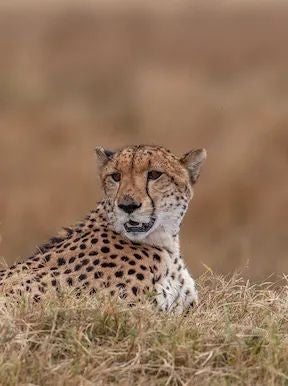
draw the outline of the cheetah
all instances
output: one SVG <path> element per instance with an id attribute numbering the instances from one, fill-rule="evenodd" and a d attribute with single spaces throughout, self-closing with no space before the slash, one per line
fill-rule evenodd
<path id="1" fill-rule="evenodd" d="M 86 289 L 90 294 L 103 293 L 126 300 L 132 304 L 143 299 L 148 294 L 153 294 L 153 301 L 160 310 L 180 314 L 197 303 L 197 293 L 194 281 L 187 269 L 180 254 L 179 233 L 181 223 L 193 195 L 194 185 L 199 176 L 201 166 L 206 158 L 206 151 L 201 149 L 191 151 L 179 158 L 163 147 L 146 145 L 129 146 L 113 152 L 100 147 L 95 148 L 100 179 L 104 197 L 84 220 L 68 228 L 63 228 L 63 231 L 38 248 L 34 255 L 0 272 L 0 289 L 7 296 L 29 294 L 34 300 L 39 301 L 47 291 L 57 291 L 70 287 L 78 293 Z"/>

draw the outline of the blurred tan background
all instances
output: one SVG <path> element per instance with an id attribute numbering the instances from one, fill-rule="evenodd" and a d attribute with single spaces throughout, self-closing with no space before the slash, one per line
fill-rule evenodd
<path id="1" fill-rule="evenodd" d="M 106 2 L 24 2 L 1 2 L 0 13 L 0 254 L 10 262 L 30 254 L 36 246 L 57 232 L 61 226 L 71 224 L 86 214 L 100 197 L 93 148 L 98 145 L 114 148 L 129 144 L 146 143 L 161 144 L 180 154 L 196 147 L 207 147 L 208 159 L 197 187 L 195 197 L 183 227 L 183 251 L 193 272 L 198 276 L 204 269 L 203 263 L 218 272 L 227 273 L 235 269 L 246 267 L 245 274 L 253 280 L 263 280 L 272 273 L 279 274 L 288 270 L 288 178 L 288 3 L 282 2 L 223 2 L 219 1 L 121 2 L 110 0 Z"/>

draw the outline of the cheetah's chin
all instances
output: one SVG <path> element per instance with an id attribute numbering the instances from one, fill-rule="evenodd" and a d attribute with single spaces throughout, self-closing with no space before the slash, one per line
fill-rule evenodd
<path id="1" fill-rule="evenodd" d="M 130 220 L 130 221 L 125 223 L 124 226 L 127 233 L 145 233 L 149 231 L 153 226 L 155 222 L 155 218 L 150 218 L 152 219 L 148 222 L 150 223 L 141 223 Z"/>

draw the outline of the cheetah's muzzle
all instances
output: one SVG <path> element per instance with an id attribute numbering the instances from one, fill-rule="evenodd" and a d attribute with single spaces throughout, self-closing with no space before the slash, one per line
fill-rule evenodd
<path id="1" fill-rule="evenodd" d="M 149 223 L 141 223 L 130 220 L 130 221 L 125 223 L 124 225 L 125 229 L 128 233 L 145 233 L 149 231 L 153 226 L 155 222 L 155 218 L 153 217 L 152 217 Z"/>

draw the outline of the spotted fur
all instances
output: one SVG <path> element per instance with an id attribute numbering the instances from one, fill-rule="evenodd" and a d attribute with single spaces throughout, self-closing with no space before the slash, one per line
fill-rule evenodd
<path id="1" fill-rule="evenodd" d="M 151 293 L 158 308 L 164 311 L 173 311 L 180 313 L 197 302 L 197 294 L 194 281 L 190 275 L 180 254 L 179 239 L 179 228 L 193 194 L 193 186 L 199 175 L 200 167 L 206 157 L 205 150 L 192 151 L 179 158 L 162 147 L 142 145 L 129 147 L 114 152 L 96 148 L 101 182 L 104 192 L 104 200 L 99 203 L 83 221 L 69 228 L 39 247 L 35 254 L 24 261 L 0 272 L 0 287 L 7 296 L 28 293 L 37 301 L 48 291 L 58 291 L 65 288 L 72 288 L 78 293 L 84 288 L 91 294 L 99 292 L 126 299 L 130 302 L 136 302 Z"/>

